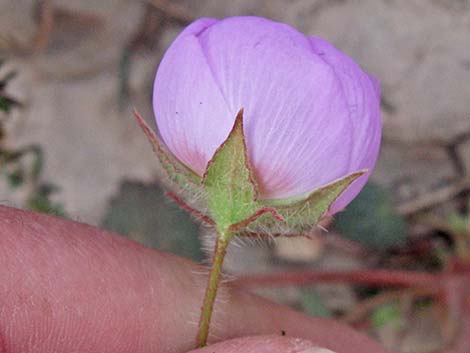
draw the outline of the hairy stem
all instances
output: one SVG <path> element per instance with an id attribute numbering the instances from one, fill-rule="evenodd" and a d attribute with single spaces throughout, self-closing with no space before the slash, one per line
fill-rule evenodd
<path id="1" fill-rule="evenodd" d="M 209 328 L 214 306 L 216 296 L 222 272 L 222 267 L 227 247 L 230 241 L 230 238 L 224 234 L 218 234 L 214 250 L 212 267 L 210 273 L 201 312 L 197 337 L 197 346 L 202 347 L 206 346 L 209 332 Z"/>

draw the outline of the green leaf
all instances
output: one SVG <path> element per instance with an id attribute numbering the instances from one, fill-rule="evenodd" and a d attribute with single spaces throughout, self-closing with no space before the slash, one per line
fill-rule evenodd
<path id="1" fill-rule="evenodd" d="M 301 289 L 301 307 L 302 311 L 312 316 L 317 317 L 332 317 L 333 315 L 330 309 L 326 306 L 324 301 L 320 295 L 312 288 Z"/>
<path id="2" fill-rule="evenodd" d="M 342 236 L 350 240 L 356 241 L 365 246 L 378 249 L 385 249 L 402 245 L 407 241 L 407 224 L 404 218 L 397 213 L 394 208 L 391 199 L 391 195 L 384 189 L 372 183 L 368 183 L 361 192 L 344 211 L 338 214 L 335 224 L 335 228 L 340 232 Z"/>
<path id="3" fill-rule="evenodd" d="M 55 202 L 51 201 L 50 198 L 51 194 L 58 191 L 58 187 L 52 184 L 41 184 L 35 191 L 28 199 L 26 203 L 26 208 L 33 211 L 45 213 L 55 215 L 61 217 L 68 218 L 67 214 L 62 204 Z"/>
<path id="4" fill-rule="evenodd" d="M 457 233 L 464 234 L 470 234 L 470 216 L 468 215 L 458 214 L 457 212 L 453 212 L 448 215 L 448 221 L 452 230 Z"/>
<path id="5" fill-rule="evenodd" d="M 101 225 L 105 229 L 115 232 L 148 246 L 156 248 L 198 261 L 203 260 L 203 254 L 201 250 L 201 243 L 198 237 L 198 227 L 192 220 L 190 216 L 173 203 L 169 203 L 162 189 L 154 183 L 146 184 L 134 181 L 123 181 L 120 186 L 119 192 L 113 197 Z"/>
<path id="6" fill-rule="evenodd" d="M 257 217 L 253 216 L 259 210 L 260 206 L 256 200 L 257 196 L 257 187 L 252 172 L 248 157 L 243 128 L 243 110 L 241 110 L 236 117 L 234 125 L 227 138 L 217 150 L 212 158 L 209 162 L 203 178 L 203 184 L 206 188 L 208 205 L 211 216 L 222 233 L 226 232 L 230 227 L 251 217 L 254 221 Z"/>
<path id="7" fill-rule="evenodd" d="M 5 88 L 9 81 L 10 81 L 16 77 L 17 76 L 17 72 L 15 71 L 9 71 L 0 81 L 0 90 L 2 90 Z"/>
<path id="8" fill-rule="evenodd" d="M 262 203 L 266 206 L 274 208 L 285 221 L 285 225 L 281 231 L 283 233 L 300 233 L 309 231 L 320 219 L 328 210 L 330 206 L 340 195 L 340 194 L 350 186 L 352 182 L 365 173 L 367 171 L 358 171 L 343 178 L 335 181 L 325 186 L 315 190 L 307 196 L 303 198 L 271 200 L 266 200 Z M 279 224 L 272 222 L 269 224 L 262 225 L 273 231 L 279 230 Z"/>
<path id="9" fill-rule="evenodd" d="M 201 178 L 198 175 L 183 164 L 170 152 L 166 149 L 157 136 L 135 109 L 134 114 L 137 121 L 151 144 L 156 155 L 160 163 L 166 172 L 170 180 L 186 191 L 192 191 L 197 194 L 201 191 L 194 189 L 198 189 L 201 182 Z"/>
<path id="10" fill-rule="evenodd" d="M 393 325 L 397 330 L 404 325 L 403 319 L 399 304 L 396 302 L 383 305 L 374 310 L 372 317 L 372 323 L 375 329 L 380 329 L 386 325 Z"/>
<path id="11" fill-rule="evenodd" d="M 11 173 L 7 174 L 7 179 L 10 187 L 14 188 L 18 188 L 19 187 L 24 183 L 25 179 L 25 173 L 24 171 L 20 166 L 13 171 Z"/>
<path id="12" fill-rule="evenodd" d="M 21 153 L 22 157 L 23 156 L 27 154 L 31 154 L 33 158 L 33 160 L 30 172 L 30 176 L 32 180 L 32 181 L 36 182 L 39 178 L 43 169 L 44 163 L 44 155 L 41 147 L 37 145 L 30 145 L 18 151 Z"/>
<path id="13" fill-rule="evenodd" d="M 0 111 L 5 111 L 3 112 L 9 113 L 10 112 L 12 108 L 16 107 L 21 106 L 21 103 L 6 94 L 5 89 L 10 80 L 11 80 L 16 76 L 16 72 L 14 71 L 10 71 L 12 72 L 7 73 L 4 77 L 0 79 Z M 2 65 L 3 61 L 0 60 L 0 66 Z"/>
<path id="14" fill-rule="evenodd" d="M 9 113 L 13 107 L 18 106 L 19 104 L 17 101 L 7 96 L 4 96 L 0 94 L 0 111 L 5 111 L 3 112 Z"/>

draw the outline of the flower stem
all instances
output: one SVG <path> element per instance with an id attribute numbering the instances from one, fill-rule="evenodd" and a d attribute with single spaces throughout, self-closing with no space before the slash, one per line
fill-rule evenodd
<path id="1" fill-rule="evenodd" d="M 197 339 L 197 347 L 203 347 L 207 345 L 207 340 L 209 331 L 209 327 L 213 311 L 216 296 L 222 272 L 222 267 L 227 247 L 230 241 L 230 237 L 225 234 L 220 233 L 217 238 L 214 250 L 212 267 L 210 273 L 203 303 L 199 324 Z"/>

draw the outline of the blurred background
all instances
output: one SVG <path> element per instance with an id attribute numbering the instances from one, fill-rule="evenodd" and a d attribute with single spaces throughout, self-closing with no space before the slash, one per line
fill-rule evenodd
<path id="1" fill-rule="evenodd" d="M 381 81 L 384 137 L 378 164 L 371 181 L 346 211 L 322 224 L 328 231 L 314 230 L 313 239 L 299 238 L 268 241 L 241 241 L 230 251 L 226 271 L 237 275 L 259 293 L 310 314 L 337 318 L 380 340 L 394 352 L 470 352 L 470 102 L 470 0 L 237 0 L 227 1 L 205 0 L 184 1 L 154 0 L 74 0 L 0 0 L 0 200 L 2 204 L 49 213 L 100 226 L 143 243 L 204 262 L 203 242 L 197 235 L 200 227 L 166 198 L 157 181 L 160 172 L 149 145 L 131 114 L 135 106 L 154 128 L 151 106 L 152 83 L 159 61 L 166 48 L 186 24 L 199 17 L 224 17 L 236 15 L 258 15 L 289 23 L 306 34 L 323 37 L 348 54 Z M 436 292 L 413 283 L 390 286 L 387 282 L 395 272 L 390 272 L 366 285 L 351 280 L 338 284 L 319 279 L 286 285 L 285 271 L 337 274 L 346 271 L 377 271 L 411 271 L 433 275 L 443 286 Z M 272 280 L 269 286 L 256 275 L 280 272 L 278 283 Z"/>

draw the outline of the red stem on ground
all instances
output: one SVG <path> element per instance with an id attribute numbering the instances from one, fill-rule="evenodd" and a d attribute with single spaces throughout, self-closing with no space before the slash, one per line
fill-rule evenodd
<path id="1" fill-rule="evenodd" d="M 320 283 L 345 283 L 379 287 L 401 287 L 419 291 L 424 290 L 426 295 L 439 295 L 435 299 L 442 302 L 447 310 L 447 323 L 443 332 L 446 346 L 452 346 L 451 353 L 463 353 L 468 351 L 468 339 L 470 332 L 470 322 L 468 318 L 470 311 L 470 265 L 454 260 L 447 271 L 439 273 L 430 273 L 413 271 L 375 270 L 333 271 L 314 271 L 282 272 L 265 275 L 245 275 L 235 281 L 235 285 L 242 286 L 277 287 L 288 286 L 305 286 Z M 363 304 L 363 309 L 369 309 L 377 304 L 383 298 L 375 297 Z M 363 314 L 363 310 L 354 313 L 354 318 Z M 394 292 L 384 292 L 384 296 L 396 295 Z"/>
<path id="2" fill-rule="evenodd" d="M 319 282 L 326 283 L 348 283 L 372 286 L 384 286 L 407 287 L 413 286 L 418 287 L 440 287 L 439 274 L 434 274 L 422 272 L 383 270 L 367 270 L 345 271 L 310 271 L 282 272 L 264 275 L 248 275 L 239 277 L 235 282 L 236 285 L 243 286 L 257 286 L 261 287 L 272 286 L 302 286 L 311 285 Z"/>

